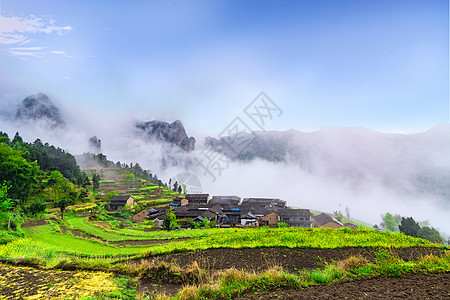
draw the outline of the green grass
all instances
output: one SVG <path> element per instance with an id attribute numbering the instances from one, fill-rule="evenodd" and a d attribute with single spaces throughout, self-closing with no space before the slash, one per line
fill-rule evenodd
<path id="1" fill-rule="evenodd" d="M 145 232 L 141 230 L 126 228 L 114 230 L 102 229 L 87 221 L 87 218 L 71 217 L 66 217 L 66 222 L 71 225 L 75 229 L 77 229 L 89 235 L 100 238 L 103 240 L 113 242 L 139 240 L 161 240 L 187 238 L 194 238 L 208 236 L 215 232 L 204 230 L 174 231 L 157 231 Z"/>
<path id="2" fill-rule="evenodd" d="M 389 232 L 379 232 L 369 229 L 352 230 L 346 229 L 273 228 L 247 229 L 224 228 L 175 231 L 160 231 L 144 232 L 139 230 L 127 228 L 116 230 L 103 230 L 87 222 L 82 218 L 69 218 L 68 221 L 76 227 L 82 228 L 94 235 L 101 236 L 105 239 L 117 241 L 151 239 L 170 239 L 174 241 L 168 243 L 143 246 L 129 246 L 117 247 L 86 239 L 75 237 L 68 233 L 64 234 L 55 231 L 56 226 L 49 225 L 24 228 L 25 236 L 68 253 L 91 256 L 110 255 L 132 255 L 140 253 L 144 256 L 212 248 L 243 248 L 276 247 L 325 248 L 364 247 L 412 247 L 416 246 L 443 247 L 442 245 L 433 244 L 427 241 L 406 236 L 402 234 Z M 186 240 L 177 240 L 181 238 L 189 238 Z"/>
<path id="3" fill-rule="evenodd" d="M 46 225 L 42 226 L 29 227 L 22 229 L 25 231 L 26 237 L 30 238 L 34 241 L 40 242 L 52 247 L 58 252 L 63 252 L 73 254 L 78 254 L 96 256 L 121 255 L 126 255 L 137 254 L 143 251 L 143 247 L 117 247 L 113 245 L 109 245 L 86 239 L 75 237 L 73 235 L 66 233 L 67 234 L 58 233 L 54 230 L 52 225 Z"/>

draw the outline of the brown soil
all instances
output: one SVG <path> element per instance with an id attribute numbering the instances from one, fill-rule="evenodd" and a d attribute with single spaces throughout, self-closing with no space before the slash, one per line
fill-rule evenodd
<path id="1" fill-rule="evenodd" d="M 139 240 L 125 241 L 113 242 L 109 242 L 109 244 L 112 244 L 118 246 L 129 246 L 144 245 L 161 244 L 168 243 L 176 241 L 183 241 L 188 239 L 186 238 L 184 239 L 179 239 L 173 240 L 175 239 L 165 240 Z"/>
<path id="2" fill-rule="evenodd" d="M 21 225 L 22 228 L 38 226 L 40 226 L 48 224 L 49 223 L 45 220 L 44 220 L 38 219 L 40 220 L 31 220 Z"/>
<path id="3" fill-rule="evenodd" d="M 311 269 L 323 267 L 325 263 L 342 260 L 351 256 L 361 255 L 372 261 L 376 258 L 377 248 L 353 248 L 331 249 L 275 248 L 234 249 L 220 248 L 173 254 L 163 255 L 153 258 L 158 260 L 176 264 L 182 267 L 189 266 L 195 261 L 199 264 L 200 268 L 208 270 L 216 270 L 227 269 L 232 267 L 249 271 L 260 271 L 275 266 L 280 266 L 287 272 L 295 273 L 303 269 Z M 412 260 L 431 253 L 440 255 L 442 250 L 435 248 L 412 247 L 406 248 L 392 249 L 393 253 L 406 261 Z"/>
<path id="4" fill-rule="evenodd" d="M 439 273 L 437 274 L 406 274 L 397 278 L 393 278 L 382 276 L 373 277 L 369 279 L 358 279 L 336 282 L 329 285 L 316 285 L 303 289 L 277 289 L 266 291 L 259 291 L 255 292 L 247 291 L 240 299 L 250 300 L 281 299 L 309 299 L 313 300 L 324 299 L 450 299 L 450 273 Z"/>

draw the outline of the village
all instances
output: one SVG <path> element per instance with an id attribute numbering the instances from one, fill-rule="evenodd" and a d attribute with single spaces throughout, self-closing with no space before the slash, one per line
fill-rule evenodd
<path id="1" fill-rule="evenodd" d="M 211 199 L 209 194 L 186 194 L 185 197 L 175 197 L 168 206 L 147 208 L 135 213 L 132 217 L 133 222 L 137 223 L 149 220 L 153 221 L 155 228 L 162 228 L 167 212 L 170 211 L 174 214 L 179 224 L 185 224 L 179 227 L 190 227 L 185 225 L 188 224 L 205 224 L 205 222 L 213 222 L 218 227 L 226 228 L 229 227 L 258 227 L 262 226 L 275 227 L 336 228 L 346 227 L 353 229 L 359 228 L 351 223 L 342 223 L 329 214 L 323 213 L 313 215 L 309 209 L 301 209 L 288 207 L 285 200 L 274 198 L 243 198 L 236 196 L 213 196 Z M 131 207 L 137 206 L 138 202 L 131 196 L 113 196 L 109 201 L 109 209 L 113 211 L 121 209 L 126 206 Z"/>

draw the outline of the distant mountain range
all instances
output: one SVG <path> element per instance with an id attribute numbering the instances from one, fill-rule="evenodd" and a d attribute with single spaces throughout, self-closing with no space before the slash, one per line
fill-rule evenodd
<path id="1" fill-rule="evenodd" d="M 311 133 L 306 133 L 295 130 L 241 133 L 237 136 L 229 136 L 218 139 L 206 137 L 206 147 L 212 147 L 215 151 L 225 154 L 230 160 L 247 162 L 256 159 L 296 165 L 306 172 L 324 175 L 330 178 L 341 181 L 356 188 L 369 182 L 376 182 L 405 194 L 429 194 L 447 199 L 450 207 L 450 124 L 440 124 L 425 132 L 412 134 L 386 134 L 363 128 L 327 128 Z M 235 146 L 237 142 L 245 143 L 245 141 L 252 141 L 243 149 Z"/>
<path id="2" fill-rule="evenodd" d="M 387 134 L 363 128 L 327 128 L 311 133 L 306 133 L 295 130 L 243 133 L 218 139 L 209 137 L 205 138 L 205 147 L 210 147 L 217 152 L 222 153 L 231 160 L 241 162 L 250 162 L 257 159 L 283 164 L 296 165 L 299 169 L 311 174 L 319 175 L 356 188 L 363 186 L 369 182 L 376 182 L 406 195 L 430 195 L 445 199 L 450 203 L 450 124 L 441 124 L 423 133 L 407 134 Z M 168 160 L 173 161 L 170 165 L 186 165 L 181 160 L 193 160 L 199 152 L 194 152 L 197 139 L 188 136 L 182 123 L 178 120 L 171 123 L 153 120 L 151 121 L 130 121 L 129 128 L 134 133 L 130 135 L 131 141 L 140 140 L 149 144 L 160 143 L 173 146 L 174 152 L 165 150 L 161 152 L 162 157 L 156 158 L 163 162 L 161 166 L 166 166 Z M 25 98 L 18 106 L 15 116 L 17 122 L 49 121 L 52 130 L 67 125 L 59 110 L 45 94 L 37 94 Z M 85 142 L 96 152 L 100 152 L 104 138 L 95 136 L 93 131 L 91 140 Z M 178 156 L 177 152 L 189 154 Z"/>

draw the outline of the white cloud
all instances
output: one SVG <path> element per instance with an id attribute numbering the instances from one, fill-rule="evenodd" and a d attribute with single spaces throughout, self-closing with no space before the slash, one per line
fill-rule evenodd
<path id="1" fill-rule="evenodd" d="M 65 51 L 50 51 L 51 54 L 63 55 L 64 57 L 69 58 L 73 58 L 73 56 L 72 55 L 68 55 Z"/>
<path id="2" fill-rule="evenodd" d="M 55 20 L 42 18 L 31 15 L 25 18 L 19 17 L 10 17 L 0 16 L 0 44 L 6 44 L 10 45 L 15 44 L 24 44 L 29 42 L 31 38 L 27 35 L 38 33 L 47 33 L 45 34 L 55 33 L 61 35 L 72 30 L 71 26 L 55 26 Z"/>
<path id="3" fill-rule="evenodd" d="M 16 47 L 14 48 L 10 48 L 9 51 L 12 55 L 16 56 L 22 59 L 24 59 L 27 57 L 42 57 L 46 54 L 41 51 L 47 48 L 45 47 Z"/>
<path id="4" fill-rule="evenodd" d="M 14 48 L 10 48 L 10 50 L 15 51 L 39 51 L 44 49 L 47 47 L 16 47 Z"/>
<path id="5" fill-rule="evenodd" d="M 34 57 L 43 57 L 43 54 L 39 52 L 34 52 L 14 51 L 10 51 L 10 53 L 16 56 L 25 57 L 23 56 Z"/>

